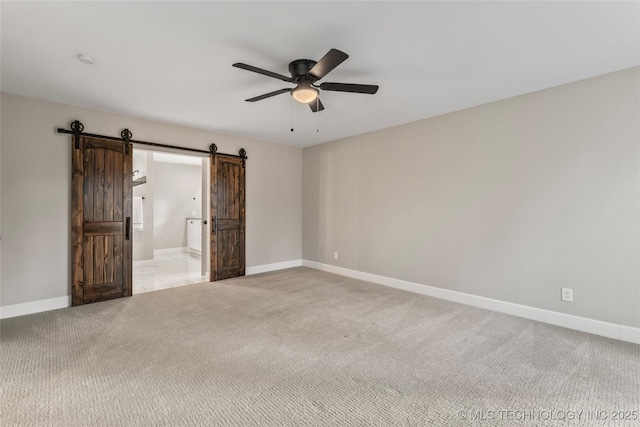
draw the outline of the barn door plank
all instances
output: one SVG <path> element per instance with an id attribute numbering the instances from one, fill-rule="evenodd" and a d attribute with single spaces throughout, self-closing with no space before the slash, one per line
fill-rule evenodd
<path id="1" fill-rule="evenodd" d="M 94 221 L 93 215 L 94 193 L 95 161 L 94 150 L 85 150 L 84 155 L 83 188 L 83 215 L 84 221 Z"/>
<path id="2" fill-rule="evenodd" d="M 75 136 L 72 139 L 72 177 L 71 200 L 71 238 L 72 252 L 71 256 L 72 268 L 72 305 L 78 305 L 83 303 L 84 297 L 84 250 L 83 246 L 84 242 L 83 228 L 84 218 L 84 182 L 83 178 L 84 174 L 84 165 L 83 150 L 75 148 L 76 140 L 80 145 L 81 141 L 77 141 L 79 137 Z"/>
<path id="3" fill-rule="evenodd" d="M 105 161 L 105 150 L 99 149 L 93 149 L 95 158 L 95 168 L 93 180 L 94 184 L 94 212 L 93 221 L 103 221 L 105 216 L 104 207 L 104 183 Z"/>
<path id="4" fill-rule="evenodd" d="M 115 162 L 115 152 L 111 150 L 105 150 L 104 192 L 104 212 L 103 221 L 113 221 L 114 217 L 114 184 Z"/>
<path id="5" fill-rule="evenodd" d="M 124 159 L 122 153 L 114 152 L 115 159 L 113 175 L 114 180 L 113 183 L 113 221 L 118 222 L 123 221 L 123 205 L 124 201 L 123 197 L 124 185 L 123 178 Z"/>

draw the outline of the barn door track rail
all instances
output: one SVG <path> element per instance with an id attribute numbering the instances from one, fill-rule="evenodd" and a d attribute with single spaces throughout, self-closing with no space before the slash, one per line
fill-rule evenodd
<path id="1" fill-rule="evenodd" d="M 79 137 L 82 136 L 98 138 L 116 141 L 122 141 L 125 145 L 125 151 L 128 155 L 130 144 L 132 143 L 156 147 L 187 151 L 214 155 L 217 154 L 217 146 L 214 144 L 210 144 L 209 151 L 186 147 L 136 140 L 132 140 L 133 133 L 128 129 L 123 129 L 119 137 L 121 138 L 84 132 L 84 125 L 78 120 L 74 120 L 70 125 L 70 129 L 57 128 L 58 133 L 75 135 L 75 148 L 79 150 Z M 244 167 L 245 158 L 247 160 L 246 152 L 242 147 L 237 155 L 226 154 L 224 155 L 241 158 Z"/>

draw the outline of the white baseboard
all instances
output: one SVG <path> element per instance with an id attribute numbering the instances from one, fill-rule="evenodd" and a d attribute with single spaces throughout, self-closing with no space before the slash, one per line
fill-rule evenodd
<path id="1" fill-rule="evenodd" d="M 572 329 L 619 340 L 640 344 L 640 328 L 636 328 L 547 310 L 508 302 L 439 288 L 363 272 L 302 259 L 302 265 L 308 267 L 403 290 L 503 313 Z"/>
<path id="2" fill-rule="evenodd" d="M 159 255 L 174 254 L 179 253 L 188 253 L 189 251 L 188 247 L 177 247 L 173 248 L 170 248 L 154 250 L 153 253 L 154 258 L 158 256 Z"/>
<path id="3" fill-rule="evenodd" d="M 246 275 L 250 275 L 279 270 L 301 266 L 302 262 L 301 258 L 296 260 L 293 260 L 275 263 L 255 266 L 247 267 L 245 273 Z"/>
<path id="4" fill-rule="evenodd" d="M 30 314 L 41 312 L 70 307 L 71 305 L 71 296 L 60 297 L 17 304 L 0 307 L 0 319 L 15 317 Z"/>
<path id="5" fill-rule="evenodd" d="M 377 275 L 307 260 L 293 260 L 283 262 L 247 267 L 246 276 L 300 266 L 304 266 L 403 290 L 516 316 L 624 341 L 640 344 L 640 328 L 631 327 L 552 311 L 483 297 Z M 0 307 L 0 319 L 8 318 L 63 308 L 71 307 L 71 296 L 64 296 L 55 298 L 5 306 Z"/>
<path id="6" fill-rule="evenodd" d="M 67 308 L 71 306 L 71 296 L 65 296 L 63 297 L 53 298 L 44 300 L 40 300 L 24 303 L 0 307 L 0 319 L 9 318 L 57 309 L 63 308 Z M 250 275 L 300 266 L 303 264 L 301 259 L 256 266 L 246 268 L 246 275 Z M 153 265 L 153 260 L 144 260 L 134 262 L 134 266 L 140 267 L 146 264 Z M 173 248 L 169 249 L 161 249 L 162 253 L 175 253 L 182 252 L 182 248 Z M 202 278 L 206 280 L 206 275 Z"/>
<path id="7" fill-rule="evenodd" d="M 132 264 L 133 268 L 142 267 L 154 266 L 155 264 L 155 260 L 151 259 L 149 260 L 145 260 L 133 261 Z"/>

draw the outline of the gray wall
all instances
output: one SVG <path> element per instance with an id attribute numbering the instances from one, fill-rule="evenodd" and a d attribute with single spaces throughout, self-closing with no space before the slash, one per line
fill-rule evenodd
<path id="1" fill-rule="evenodd" d="M 222 135 L 3 93 L 1 99 L 0 206 L 2 265 L 0 271 L 0 302 L 3 306 L 69 295 L 70 137 L 56 134 L 55 127 L 67 127 L 72 118 L 81 120 L 90 132 L 117 136 L 125 126 L 134 131 L 134 138 L 205 149 L 214 141 L 222 152 L 236 152 L 241 146 L 248 150 L 247 187 L 247 266 L 254 266 L 302 258 L 371 273 L 630 326 L 640 327 L 640 128 L 640 68 L 634 68 L 426 120 L 304 149 Z M 574 288 L 574 304 L 559 301 L 560 287 Z M 339 261 L 329 257 L 334 250 L 340 253 Z"/>
<path id="2" fill-rule="evenodd" d="M 158 162 L 154 162 L 154 197 L 153 204 L 154 220 L 153 224 L 154 244 L 153 249 L 183 248 L 187 246 L 186 225 L 186 217 L 193 217 L 192 212 L 196 212 L 196 217 L 200 218 L 202 209 L 201 194 L 202 169 L 200 165 L 192 165 Z"/>
<path id="3" fill-rule="evenodd" d="M 287 146 L 197 130 L 3 93 L 1 97 L 1 184 L 2 264 L 0 274 L 0 304 L 3 306 L 70 295 L 70 276 L 69 245 L 70 221 L 71 145 L 69 136 L 55 133 L 57 127 L 68 127 L 71 120 L 77 119 L 83 122 L 88 132 L 118 136 L 123 128 L 129 128 L 136 139 L 196 148 L 206 150 L 213 141 L 222 153 L 237 153 L 240 148 L 246 148 L 249 157 L 246 173 L 246 253 L 247 267 L 299 259 L 301 255 L 301 149 Z"/>
<path id="4" fill-rule="evenodd" d="M 429 119 L 308 148 L 303 150 L 303 258 L 361 271 L 510 302 L 636 327 L 640 326 L 640 167 L 639 162 L 640 68 L 634 68 Z M 574 303 L 560 302 L 560 287 L 574 288 Z M 332 260 L 332 251 L 339 251 L 339 260 Z"/>

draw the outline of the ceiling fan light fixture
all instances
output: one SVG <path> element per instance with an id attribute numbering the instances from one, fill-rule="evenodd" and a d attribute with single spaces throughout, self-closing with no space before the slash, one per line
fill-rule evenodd
<path id="1" fill-rule="evenodd" d="M 299 102 L 307 104 L 317 99 L 319 91 L 317 89 L 307 85 L 300 85 L 291 92 L 294 99 Z"/>

